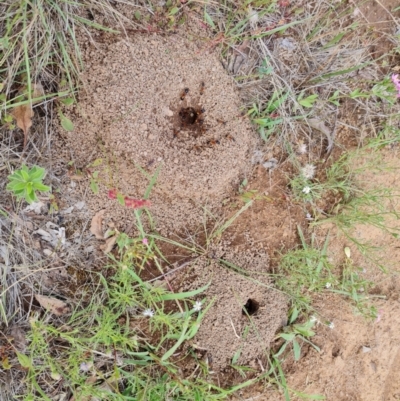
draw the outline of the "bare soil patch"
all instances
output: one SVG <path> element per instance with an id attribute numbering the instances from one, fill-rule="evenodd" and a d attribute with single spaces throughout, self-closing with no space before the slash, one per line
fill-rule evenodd
<path id="1" fill-rule="evenodd" d="M 301 358 L 297 363 L 290 354 L 284 364 L 289 388 L 309 394 L 323 394 L 327 400 L 350 401 L 394 401 L 400 398 L 399 376 L 400 352 L 399 342 L 400 322 L 398 315 L 399 306 L 400 277 L 399 264 L 400 256 L 398 239 L 376 228 L 363 226 L 354 226 L 354 234 L 360 242 L 366 241 L 381 249 L 376 255 L 388 269 L 388 273 L 382 272 L 372 263 L 365 260 L 351 241 L 347 240 L 333 227 L 322 227 L 317 231 L 321 242 L 330 232 L 329 253 L 332 262 L 339 267 L 343 265 L 345 257 L 344 247 L 350 247 L 354 264 L 362 269 L 362 275 L 377 284 L 370 292 L 378 311 L 377 319 L 370 321 L 358 314 L 349 300 L 334 294 L 329 294 L 328 290 L 316 298 L 314 305 L 321 322 L 316 328 L 316 336 L 312 338 L 312 342 L 322 349 L 320 354 L 308 346 L 303 346 Z M 361 178 L 364 183 L 364 189 L 380 187 L 392 188 L 396 191 L 400 184 L 398 175 L 399 161 L 399 152 L 396 148 L 384 151 L 383 166 L 391 167 L 379 172 L 366 171 Z M 276 391 L 253 390 L 248 396 L 259 397 L 264 400 L 285 400 L 283 395 L 278 396 Z M 387 203 L 388 210 L 400 212 L 399 200 L 396 198 Z M 385 223 L 389 226 L 398 227 L 398 221 L 394 218 Z M 334 328 L 330 329 L 325 322 L 334 322 Z M 293 396 L 293 400 L 302 399 Z"/>
<path id="2" fill-rule="evenodd" d="M 372 56 L 377 59 L 387 54 L 386 58 L 391 64 L 397 56 L 391 52 L 393 45 L 392 35 L 400 33 L 400 26 L 392 23 L 400 17 L 400 10 L 394 11 L 398 6 L 398 2 L 394 0 L 383 0 L 381 1 L 359 1 L 355 2 L 358 6 L 358 11 L 366 21 L 367 27 L 371 32 L 372 37 L 374 41 L 370 49 Z M 383 66 L 386 63 L 382 63 Z"/>

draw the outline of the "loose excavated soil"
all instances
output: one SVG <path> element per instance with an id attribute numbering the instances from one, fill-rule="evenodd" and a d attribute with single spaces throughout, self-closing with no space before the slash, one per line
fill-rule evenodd
<path id="1" fill-rule="evenodd" d="M 106 216 L 112 218 L 123 231 L 132 219 L 132 212 L 107 199 L 107 189 L 116 188 L 123 194 L 136 198 L 143 198 L 152 175 L 160 168 L 156 183 L 150 195 L 152 216 L 156 221 L 156 227 L 165 235 L 199 225 L 205 216 L 204 206 L 209 210 L 216 211 L 225 197 L 232 193 L 251 168 L 251 154 L 257 142 L 257 136 L 246 119 L 240 115 L 240 101 L 233 82 L 214 55 L 204 55 L 195 45 L 177 34 L 166 37 L 137 34 L 133 37 L 109 44 L 99 43 L 94 46 L 88 43 L 85 55 L 87 68 L 83 78 L 87 83 L 86 89 L 79 94 L 78 104 L 66 112 L 75 125 L 74 132 L 63 134 L 77 167 L 85 167 L 98 158 L 103 158 L 103 165 L 91 169 L 92 173 L 99 169 L 100 191 L 98 195 L 88 194 L 87 203 L 92 212 L 107 208 Z"/>
<path id="2" fill-rule="evenodd" d="M 230 243 L 224 243 L 211 252 L 215 258 L 208 259 L 204 256 L 196 260 L 191 269 L 187 271 L 187 277 L 183 282 L 181 290 L 196 289 L 211 283 L 208 289 L 199 299 L 207 298 L 207 303 L 212 301 L 212 306 L 208 311 L 194 339 L 193 347 L 203 353 L 203 357 L 210 363 L 211 369 L 217 373 L 233 363 L 237 365 L 249 365 L 258 371 L 260 364 L 265 366 L 265 356 L 270 344 L 279 328 L 286 325 L 287 317 L 286 298 L 271 286 L 267 277 L 267 273 L 269 266 L 269 259 L 267 253 L 256 248 L 252 248 L 242 252 L 237 252 Z M 239 274 L 231 267 L 216 262 L 219 257 L 240 268 L 244 275 Z M 243 311 L 244 307 L 250 316 Z"/>

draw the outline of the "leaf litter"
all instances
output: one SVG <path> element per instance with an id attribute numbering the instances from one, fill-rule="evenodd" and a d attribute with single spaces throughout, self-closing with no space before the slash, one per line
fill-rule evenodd
<path id="1" fill-rule="evenodd" d="M 62 316 L 68 313 L 69 313 L 70 309 L 66 303 L 56 298 L 42 295 L 35 294 L 35 297 L 39 304 L 48 311 L 57 316 Z"/>
<path id="2" fill-rule="evenodd" d="M 17 126 L 23 131 L 24 135 L 24 139 L 23 148 L 25 148 L 27 143 L 28 135 L 30 129 L 32 125 L 32 119 L 34 116 L 34 112 L 32 106 L 38 102 L 35 98 L 41 97 L 44 93 L 44 89 L 40 83 L 32 84 L 32 89 L 31 102 L 17 106 L 13 109 L 12 114 L 16 121 Z M 26 93 L 27 88 L 25 86 L 20 92 L 21 94 Z"/>
<path id="3" fill-rule="evenodd" d="M 103 239 L 104 241 L 104 235 L 102 227 L 103 218 L 106 210 L 104 209 L 96 213 L 93 217 L 91 223 L 90 232 L 98 239 Z"/>

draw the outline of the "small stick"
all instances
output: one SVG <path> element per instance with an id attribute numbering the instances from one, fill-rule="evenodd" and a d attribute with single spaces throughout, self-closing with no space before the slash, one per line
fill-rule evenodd
<path id="1" fill-rule="evenodd" d="M 176 268 L 169 271 L 157 277 L 147 281 L 149 283 L 166 277 L 166 276 L 171 274 L 182 269 L 193 262 L 193 261 L 197 259 L 198 258 L 194 258 L 194 259 L 185 262 L 180 266 L 176 267 Z"/>

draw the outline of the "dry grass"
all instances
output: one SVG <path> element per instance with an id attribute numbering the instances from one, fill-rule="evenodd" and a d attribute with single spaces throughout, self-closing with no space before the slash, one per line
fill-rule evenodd
<path id="1" fill-rule="evenodd" d="M 72 90 L 79 81 L 79 74 L 83 66 L 79 47 L 76 36 L 78 32 L 91 36 L 90 28 L 118 32 L 106 27 L 106 24 L 122 23 L 123 17 L 116 9 L 112 7 L 112 2 L 105 0 L 74 2 L 66 0 L 49 0 L 31 1 L 23 0 L 17 1 L 13 0 L 2 2 L 0 6 L 0 35 L 2 39 L 0 47 L 0 81 L 3 86 L 3 92 L 7 95 L 6 105 L 11 106 L 13 93 L 18 85 L 30 87 L 34 82 L 44 82 L 53 85 L 53 89 L 66 82 Z M 103 24 L 95 23 L 92 16 L 99 13 L 103 16 Z"/>
<path id="2" fill-rule="evenodd" d="M 48 180 L 56 187 L 59 180 L 57 176 L 57 160 L 49 159 L 54 113 L 54 94 L 66 88 L 72 95 L 80 84 L 79 75 L 83 67 L 76 34 L 87 35 L 90 39 L 93 29 L 117 32 L 106 26 L 120 26 L 129 23 L 113 5 L 118 3 L 102 0 L 77 2 L 65 0 L 15 1 L 1 1 L 0 9 L 0 117 L 4 123 L 0 130 L 0 157 L 1 161 L 0 182 L 3 188 L 7 183 L 7 175 L 24 163 L 44 165 L 48 172 Z M 25 295 L 32 293 L 34 283 L 38 284 L 39 271 L 54 267 L 54 261 L 44 260 L 40 252 L 35 249 L 29 228 L 32 224 L 26 214 L 21 213 L 22 204 L 16 204 L 10 195 L 2 191 L 1 204 L 8 206 L 1 217 L 0 227 L 1 233 L 1 246 L 8 250 L 6 255 L 7 261 L 1 270 L 1 293 L 0 322 L 7 323 L 8 320 L 19 321 L 28 317 L 29 313 L 23 305 Z M 31 89 L 36 82 L 42 84 L 49 99 L 45 100 L 34 106 L 35 113 L 44 116 L 39 119 L 34 119 L 34 125 L 29 136 L 29 147 L 21 150 L 21 133 L 8 118 L 14 105 L 22 102 L 30 103 Z M 71 263 L 70 256 L 80 254 L 77 246 L 61 264 Z M 101 24 L 92 21 L 93 15 L 101 15 Z M 54 213 L 48 220 L 55 219 Z M 21 94 L 27 95 L 21 99 Z"/>
<path id="3" fill-rule="evenodd" d="M 365 18 L 357 12 L 355 5 L 319 1 L 300 9 L 295 6 L 282 7 L 278 5 L 287 2 L 271 3 L 270 8 L 271 12 L 265 13 L 263 7 L 236 8 L 235 17 L 225 8 L 207 7 L 210 15 L 221 19 L 225 35 L 222 44 L 225 65 L 237 81 L 247 110 L 255 103 L 261 114 L 256 118 L 269 120 L 273 113 L 283 121 L 270 131 L 269 148 L 273 148 L 274 144 L 292 149 L 301 141 L 319 147 L 318 152 L 323 155 L 328 141 L 333 142 L 336 130 L 345 126 L 349 122 L 337 120 L 337 110 L 356 88 L 366 92 L 368 96 L 352 98 L 362 118 L 358 123 L 376 135 L 381 126 L 375 122 L 394 113 L 389 104 L 370 92 L 371 86 L 383 80 L 388 75 L 382 69 L 382 61 L 389 59 L 386 55 L 376 61 L 372 56 L 372 48 L 380 43 L 383 37 L 372 33 Z M 327 123 L 331 138 L 316 130 L 306 121 L 312 118 L 316 118 Z M 279 106 L 270 110 L 269 103 L 274 94 L 286 98 Z M 299 100 L 316 94 L 316 100 L 311 107 L 304 107 Z M 384 37 L 399 48 L 399 39 L 384 32 Z M 340 92 L 338 105 L 330 100 L 336 91 Z M 356 135 L 360 133 L 360 127 L 353 124 L 350 127 Z M 384 70 L 390 72 L 390 64 Z M 245 16 L 247 23 L 242 23 Z M 257 18 L 251 18 L 255 13 Z"/>

